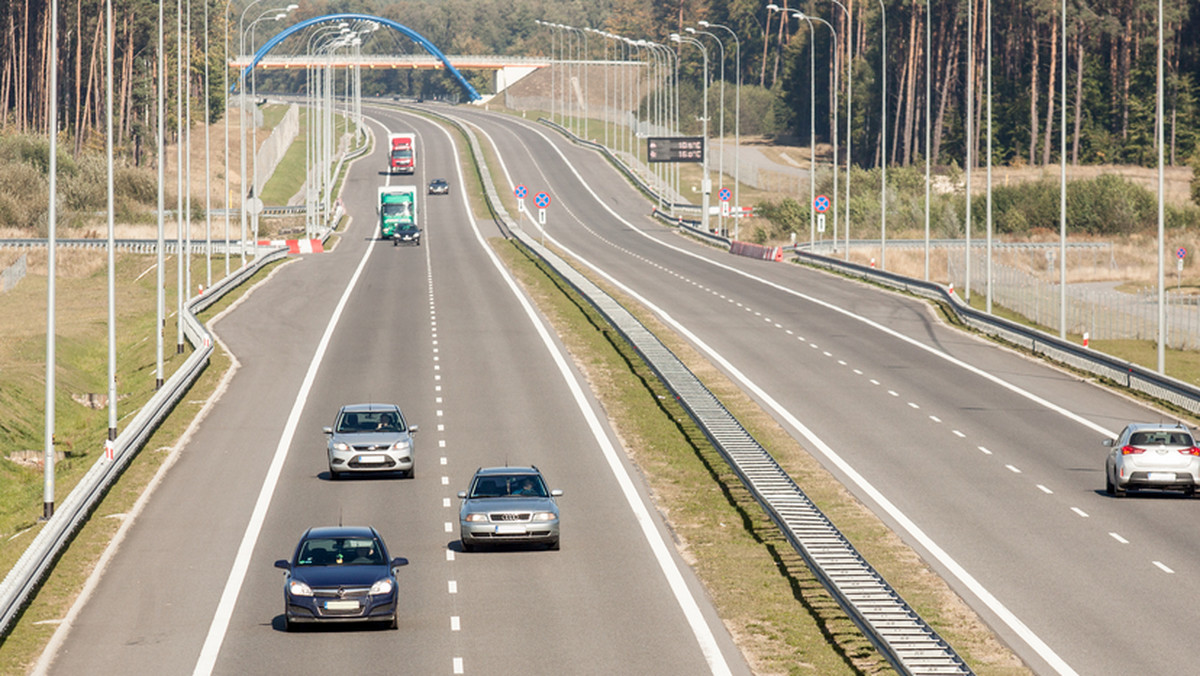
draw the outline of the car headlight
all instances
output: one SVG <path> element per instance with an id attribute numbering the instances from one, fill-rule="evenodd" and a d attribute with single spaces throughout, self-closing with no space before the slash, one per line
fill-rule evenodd
<path id="1" fill-rule="evenodd" d="M 296 580 L 291 580 L 288 584 L 288 588 L 290 593 L 295 596 L 312 596 L 313 593 L 311 588 L 304 582 Z"/>
<path id="2" fill-rule="evenodd" d="M 408 451 L 410 447 L 410 443 L 407 441 L 399 441 L 393 445 L 392 450 L 402 452 Z"/>
<path id="3" fill-rule="evenodd" d="M 471 513 L 466 516 L 464 520 L 467 522 L 485 522 L 489 520 L 487 514 L 481 513 Z"/>
<path id="4" fill-rule="evenodd" d="M 393 588 L 393 584 L 391 580 L 387 578 L 378 581 L 373 584 L 370 590 L 370 594 L 375 595 L 385 595 L 391 593 Z"/>
<path id="5" fill-rule="evenodd" d="M 557 515 L 551 512 L 541 512 L 539 513 L 534 513 L 532 517 L 532 521 L 537 522 L 553 521 L 557 519 Z"/>
<path id="6" fill-rule="evenodd" d="M 342 451 L 342 452 L 350 450 L 350 446 L 345 442 L 337 442 L 333 444 L 333 449 L 336 451 Z"/>

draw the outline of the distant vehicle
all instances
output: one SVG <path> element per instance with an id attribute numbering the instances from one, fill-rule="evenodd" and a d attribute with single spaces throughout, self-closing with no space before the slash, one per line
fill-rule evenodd
<path id="1" fill-rule="evenodd" d="M 382 537 L 373 527 L 338 527 L 311 528 L 303 534 L 291 559 L 276 560 L 274 566 L 287 571 L 284 588 L 284 608 L 285 630 L 292 631 L 300 623 L 350 622 L 368 621 L 385 622 L 392 630 L 397 628 L 398 587 L 395 569 L 409 564 L 406 558 L 391 558 Z"/>
<path id="2" fill-rule="evenodd" d="M 419 426 L 407 424 L 399 407 L 391 404 L 357 404 L 344 406 L 339 410 L 333 427 L 323 427 L 323 432 L 329 437 L 327 446 L 328 464 L 331 479 L 336 480 L 347 474 L 357 474 L 387 472 L 400 472 L 411 479 L 415 475 L 414 436 Z"/>
<path id="3" fill-rule="evenodd" d="M 379 188 L 377 206 L 380 219 L 380 229 L 381 237 L 391 240 L 394 245 L 405 244 L 420 245 L 421 230 L 418 223 L 417 206 L 417 186 L 383 186 Z"/>
<path id="4" fill-rule="evenodd" d="M 440 178 L 430 181 L 428 188 L 428 194 L 448 194 L 450 189 L 447 180 Z"/>
<path id="5" fill-rule="evenodd" d="M 559 510 L 555 499 L 564 493 L 560 490 L 548 490 L 539 468 L 531 467 L 495 467 L 478 469 L 474 475 L 468 490 L 459 492 L 458 496 L 462 501 L 460 509 L 460 540 L 464 551 L 473 552 L 481 545 L 504 544 L 543 544 L 552 550 L 559 550 L 560 544 Z"/>
<path id="6" fill-rule="evenodd" d="M 1182 491 L 1189 496 L 1193 496 L 1200 481 L 1200 451 L 1191 432 L 1182 424 L 1133 423 L 1126 426 L 1117 438 L 1106 440 L 1102 443 L 1112 449 L 1106 459 L 1106 493 L 1115 496 L 1124 496 L 1127 490 L 1153 489 Z"/>
<path id="7" fill-rule="evenodd" d="M 391 133 L 389 137 L 389 174 L 413 174 L 415 170 L 416 152 L 415 135 L 410 133 Z"/>

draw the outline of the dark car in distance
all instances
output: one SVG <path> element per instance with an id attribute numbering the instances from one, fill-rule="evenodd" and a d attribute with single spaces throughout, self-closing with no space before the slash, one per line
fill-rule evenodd
<path id="1" fill-rule="evenodd" d="M 449 186 L 447 180 L 440 178 L 438 178 L 431 181 L 428 186 L 428 194 L 432 195 L 437 194 L 448 195 L 449 191 Z"/>
<path id="2" fill-rule="evenodd" d="M 300 623 L 382 622 L 394 630 L 397 626 L 397 607 L 398 593 L 395 569 L 409 563 L 405 558 L 391 558 L 381 536 L 373 527 L 337 527 L 312 527 L 303 534 L 291 559 L 277 560 L 274 565 L 286 571 L 284 590 L 284 608 L 285 630 L 291 631 Z"/>

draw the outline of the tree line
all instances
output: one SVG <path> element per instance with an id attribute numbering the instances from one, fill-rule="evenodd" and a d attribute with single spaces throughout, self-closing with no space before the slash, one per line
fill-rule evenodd
<path id="1" fill-rule="evenodd" d="M 552 55 L 552 40 L 534 19 L 605 30 L 675 46 L 668 38 L 703 19 L 734 31 L 740 39 L 740 62 L 728 32 L 708 29 L 724 41 L 726 81 L 734 83 L 739 71 L 745 87 L 769 93 L 774 123 L 763 131 L 807 138 L 811 95 L 816 103 L 815 125 L 822 142 L 832 139 L 830 92 L 837 86 L 842 145 L 851 145 L 854 163 L 862 167 L 914 164 L 928 155 L 938 164 L 964 165 L 969 145 L 977 165 L 986 146 L 988 22 L 991 26 L 993 160 L 997 163 L 1045 165 L 1059 162 L 1062 106 L 1067 112 L 1067 162 L 1153 165 L 1158 18 L 1156 0 L 1066 0 L 1065 41 L 1061 0 L 778 0 L 781 11 L 769 11 L 761 0 L 301 0 L 284 24 L 335 12 L 355 12 L 389 17 L 427 37 L 446 54 Z M 227 34 L 234 54 L 246 24 L 267 8 L 265 4 L 212 0 L 112 0 L 114 32 L 114 128 L 118 153 L 134 165 L 151 161 L 159 89 L 167 96 L 168 132 L 174 132 L 181 60 L 194 121 L 220 119 L 225 109 L 223 82 Z M 9 0 L 0 12 L 0 133 L 47 134 L 50 8 L 58 7 L 58 135 L 75 155 L 103 147 L 105 99 L 105 0 Z M 1197 93 L 1200 60 L 1198 0 L 1167 3 L 1163 26 L 1166 94 L 1164 114 L 1167 160 L 1177 165 L 1198 155 L 1200 108 Z M 364 73 L 364 93 L 423 88 L 441 92 L 453 88 L 436 73 Z M 414 51 L 414 45 L 389 31 L 377 31 L 362 51 Z M 693 93 L 699 86 L 700 56 L 694 48 L 679 49 L 684 81 Z M 167 79 L 160 83 L 157 73 L 159 8 L 163 11 Z M 830 29 L 791 17 L 795 11 L 827 20 L 837 34 L 836 54 Z M 474 85 L 486 92 L 487 73 L 467 73 Z M 717 49 L 710 35 L 705 37 L 715 78 Z M 601 39 L 588 46 L 590 58 L 604 58 Z M 817 63 L 810 92 L 810 43 Z M 851 94 L 850 139 L 844 128 Z M 256 42 L 279 28 L 261 27 Z M 205 64 L 209 68 L 210 87 L 202 86 Z M 927 84 L 926 55 L 932 56 Z"/>

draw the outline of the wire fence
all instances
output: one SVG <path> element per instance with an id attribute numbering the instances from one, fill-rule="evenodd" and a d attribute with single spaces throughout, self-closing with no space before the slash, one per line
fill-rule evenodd
<path id="1" fill-rule="evenodd" d="M 1044 280 L 1017 266 L 992 264 L 992 302 L 1054 332 L 1062 331 L 1064 313 L 1067 333 L 1077 335 L 1087 334 L 1091 340 L 1158 340 L 1159 308 L 1157 289 L 1150 287 L 1131 292 L 1116 290 L 1117 283 L 1068 284 L 1065 295 L 1065 311 L 1061 284 Z M 1200 348 L 1200 296 L 1168 291 L 1164 300 L 1165 346 L 1183 350 Z M 957 288 L 967 288 L 965 247 L 948 255 L 949 276 Z M 976 262 L 971 269 L 970 287 L 977 293 L 986 293 L 987 270 L 985 265 Z M 977 261 L 984 261 L 983 257 L 976 251 Z"/>

